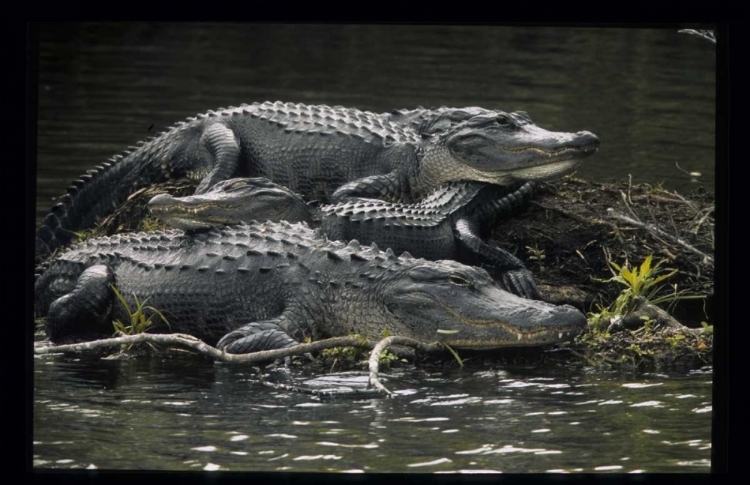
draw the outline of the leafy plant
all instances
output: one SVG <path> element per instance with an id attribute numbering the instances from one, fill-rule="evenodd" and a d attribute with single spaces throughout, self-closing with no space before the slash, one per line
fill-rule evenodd
<path id="1" fill-rule="evenodd" d="M 158 219 L 150 217 L 145 217 L 141 222 L 141 227 L 143 231 L 150 232 L 158 230 L 164 228 L 163 224 L 160 223 Z"/>
<path id="2" fill-rule="evenodd" d="M 134 293 L 133 296 L 135 303 L 135 308 L 132 310 L 128 303 L 119 290 L 111 284 L 110 287 L 122 306 L 128 314 L 130 322 L 129 326 L 118 320 L 114 320 L 113 324 L 115 331 L 127 335 L 133 335 L 143 333 L 153 325 L 152 319 L 154 314 L 158 315 L 165 324 L 169 327 L 169 323 L 165 316 L 157 309 L 151 306 L 146 306 L 147 299 L 141 302 Z M 132 344 L 125 348 L 130 349 Z M 151 311 L 151 316 L 146 313 Z"/>
<path id="3" fill-rule="evenodd" d="M 80 243 L 94 237 L 96 233 L 96 229 L 89 229 L 82 231 L 78 232 L 74 231 L 69 231 L 75 236 L 74 243 Z"/>
<path id="4" fill-rule="evenodd" d="M 653 304 L 696 297 L 677 294 L 676 289 L 674 293 L 659 297 L 655 296 L 663 289 L 664 285 L 658 285 L 674 275 L 679 271 L 675 269 L 665 273 L 661 266 L 666 260 L 662 260 L 652 265 L 653 257 L 649 254 L 639 266 L 631 269 L 627 262 L 621 266 L 611 261 L 607 262 L 617 273 L 612 278 L 605 280 L 594 279 L 601 282 L 616 282 L 625 287 L 612 304 L 606 307 L 598 305 L 599 312 L 589 312 L 589 319 L 593 329 L 598 329 L 605 322 L 615 317 L 624 315 L 631 311 L 636 297 L 644 298 Z"/>
<path id="5" fill-rule="evenodd" d="M 323 349 L 321 353 L 322 357 L 330 358 L 347 362 L 353 362 L 361 358 L 362 352 L 360 348 L 349 346 L 344 346 L 342 347 L 336 347 Z"/>
<path id="6" fill-rule="evenodd" d="M 383 351 L 379 357 L 379 365 L 382 366 L 388 367 L 394 362 L 398 360 L 398 357 L 394 354 L 387 350 Z"/>
<path id="7" fill-rule="evenodd" d="M 680 341 L 684 340 L 686 338 L 685 335 L 681 334 L 675 334 L 677 335 L 665 337 L 665 341 L 670 344 L 673 349 L 677 347 L 678 346 Z"/>
<path id="8" fill-rule="evenodd" d="M 630 269 L 627 264 L 620 266 L 611 261 L 607 262 L 620 273 L 608 280 L 618 282 L 626 287 L 622 294 L 626 300 L 626 304 L 636 297 L 644 297 L 652 303 L 659 303 L 653 297 L 658 293 L 661 287 L 657 284 L 675 275 L 678 271 L 676 269 L 666 274 L 657 275 L 659 268 L 666 260 L 661 260 L 652 266 L 652 255 L 648 255 L 639 268 Z"/>

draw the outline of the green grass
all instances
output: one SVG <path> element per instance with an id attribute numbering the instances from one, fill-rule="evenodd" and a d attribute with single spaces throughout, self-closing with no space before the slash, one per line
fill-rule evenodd
<path id="1" fill-rule="evenodd" d="M 118 320 L 113 321 L 113 325 L 116 332 L 126 335 L 134 335 L 146 332 L 153 324 L 153 316 L 156 315 L 169 327 L 169 322 L 161 311 L 151 306 L 146 305 L 147 299 L 141 302 L 134 293 L 133 296 L 135 303 L 135 308 L 131 308 L 119 290 L 112 285 L 110 285 L 114 294 L 128 314 L 129 318 L 129 325 Z M 129 350 L 133 344 L 126 346 L 126 350 Z"/>

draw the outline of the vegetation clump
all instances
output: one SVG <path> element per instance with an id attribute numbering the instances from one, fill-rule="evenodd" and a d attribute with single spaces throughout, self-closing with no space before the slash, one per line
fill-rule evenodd
<path id="1" fill-rule="evenodd" d="M 111 289 L 121 305 L 127 312 L 129 319 L 129 326 L 119 320 L 113 321 L 113 326 L 116 334 L 126 336 L 144 333 L 153 326 L 153 316 L 156 315 L 169 327 L 169 322 L 161 311 L 151 306 L 146 305 L 147 299 L 141 302 L 135 294 L 132 295 L 135 302 L 135 307 L 131 308 L 127 301 L 118 289 L 110 284 Z M 132 349 L 133 344 L 130 344 L 121 349 L 124 352 Z M 146 343 L 153 349 L 156 350 L 151 343 Z"/>

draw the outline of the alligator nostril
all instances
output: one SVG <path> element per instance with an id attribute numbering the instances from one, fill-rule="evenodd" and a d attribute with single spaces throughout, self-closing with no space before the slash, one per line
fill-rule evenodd
<path id="1" fill-rule="evenodd" d="M 594 145 L 598 146 L 600 143 L 599 139 L 594 133 L 587 131 L 583 131 L 576 133 L 579 137 L 582 144 L 587 145 Z"/>

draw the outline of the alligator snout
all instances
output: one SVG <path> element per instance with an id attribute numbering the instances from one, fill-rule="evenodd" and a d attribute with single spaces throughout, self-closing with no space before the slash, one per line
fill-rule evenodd
<path id="1" fill-rule="evenodd" d="M 576 133 L 576 141 L 578 146 L 582 148 L 596 149 L 600 146 L 600 141 L 598 137 L 593 133 L 589 131 L 581 131 Z"/>
<path id="2" fill-rule="evenodd" d="M 159 194 L 150 199 L 148 205 L 151 207 L 159 207 L 167 205 L 174 202 L 174 197 L 168 194 Z"/>

